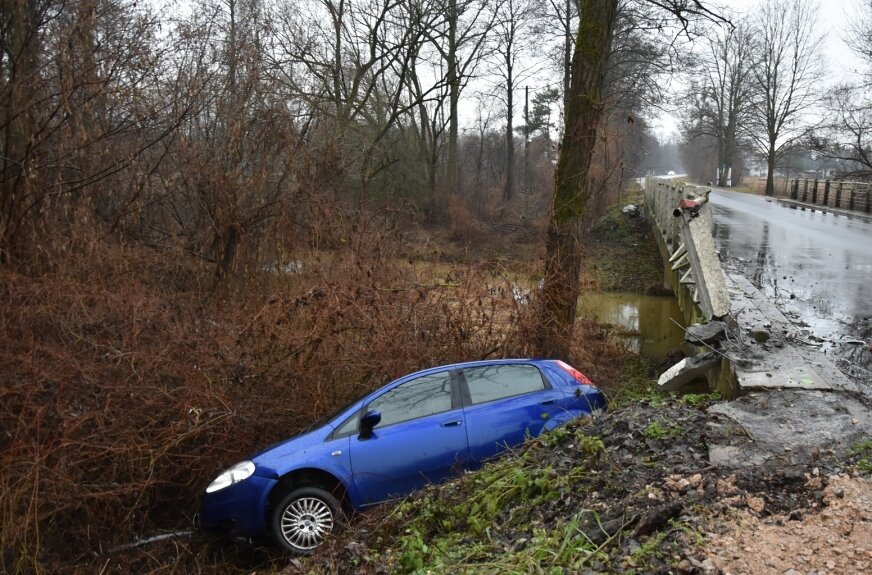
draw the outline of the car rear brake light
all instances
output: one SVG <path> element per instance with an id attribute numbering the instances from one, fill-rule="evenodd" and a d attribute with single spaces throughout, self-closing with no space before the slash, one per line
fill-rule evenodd
<path id="1" fill-rule="evenodd" d="M 591 381 L 583 374 L 575 368 L 561 360 L 556 360 L 557 365 L 570 374 L 579 384 L 586 385 L 593 385 Z"/>

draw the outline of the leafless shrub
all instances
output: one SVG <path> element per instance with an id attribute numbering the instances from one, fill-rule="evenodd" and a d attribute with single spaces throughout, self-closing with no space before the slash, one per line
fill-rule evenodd
<path id="1" fill-rule="evenodd" d="M 403 373 L 445 362 L 529 354 L 527 336 L 536 319 L 528 302 L 500 265 L 424 264 L 403 259 L 382 222 L 370 221 L 365 236 L 346 229 L 354 245 L 344 250 L 308 250 L 295 253 L 300 265 L 282 270 L 261 270 L 263 290 L 210 291 L 211 266 L 186 254 L 81 239 L 71 244 L 63 265 L 36 273 L 0 268 L 0 362 L 4 367 L 0 379 L 0 501 L 3 550 L 0 566 L 5 572 L 91 572 L 109 558 L 107 550 L 159 531 L 190 527 L 200 491 L 218 469 L 303 427 L 315 418 Z M 220 568 L 198 542 L 158 545 L 176 557 L 178 573 Z M 167 563 L 141 550 L 110 556 L 119 573 L 130 571 L 134 556 L 146 564 L 136 570 L 149 571 Z M 582 340 L 576 360 L 584 370 L 599 362 L 603 353 L 595 336 Z"/>

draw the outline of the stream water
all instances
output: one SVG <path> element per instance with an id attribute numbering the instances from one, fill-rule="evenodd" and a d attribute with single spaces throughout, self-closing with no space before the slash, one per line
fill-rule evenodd
<path id="1" fill-rule="evenodd" d="M 669 296 L 650 296 L 632 293 L 594 292 L 586 292 L 581 295 L 578 311 L 580 315 L 589 319 L 618 326 L 624 329 L 627 334 L 619 336 L 627 343 L 628 347 L 642 356 L 660 362 L 669 350 L 680 345 L 684 338 L 684 319 L 676 298 Z"/>

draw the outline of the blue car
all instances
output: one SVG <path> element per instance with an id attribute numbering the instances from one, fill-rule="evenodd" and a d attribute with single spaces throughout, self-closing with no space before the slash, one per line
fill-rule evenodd
<path id="1" fill-rule="evenodd" d="M 271 536 L 281 547 L 300 554 L 311 553 L 334 530 L 343 514 L 407 494 L 431 482 L 438 482 L 465 469 L 474 468 L 504 450 L 580 416 L 605 408 L 605 397 L 583 374 L 560 360 L 513 360 L 471 362 L 437 367 L 407 375 L 392 382 L 345 407 L 319 427 L 275 445 L 225 470 L 206 488 L 202 501 L 201 521 L 203 528 L 222 529 L 241 537 Z"/>

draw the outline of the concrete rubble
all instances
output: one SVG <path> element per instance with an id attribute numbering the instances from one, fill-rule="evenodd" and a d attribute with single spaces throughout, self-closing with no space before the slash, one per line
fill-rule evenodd
<path id="1" fill-rule="evenodd" d="M 689 326 L 686 330 L 685 341 L 692 344 L 713 344 L 726 338 L 727 323 L 720 321 L 715 321 L 704 324 L 696 324 Z"/>
<path id="2" fill-rule="evenodd" d="M 812 461 L 823 452 L 836 453 L 846 450 L 858 441 L 872 436 L 872 413 L 862 401 L 850 395 L 819 390 L 792 389 L 751 393 L 734 401 L 715 404 L 708 412 L 723 416 L 712 421 L 713 430 L 728 424 L 725 418 L 740 425 L 745 434 L 738 435 L 725 433 L 716 434 L 718 439 L 709 443 L 709 459 L 711 463 L 731 467 L 756 466 L 772 462 L 783 464 L 800 464 Z"/>
<path id="3" fill-rule="evenodd" d="M 662 374 L 658 380 L 658 384 L 663 391 L 673 391 L 678 390 L 695 381 L 706 378 L 707 373 L 713 368 L 720 364 L 720 357 L 716 352 L 711 352 L 707 354 L 684 358 Z"/>
<path id="4" fill-rule="evenodd" d="M 667 249 L 664 256 L 673 270 L 689 264 L 692 272 L 679 276 L 679 283 L 689 285 L 694 295 L 690 305 L 697 304 L 709 321 L 689 326 L 685 340 L 696 352 L 665 372 L 658 381 L 659 388 L 667 391 L 680 390 L 692 383 L 707 380 L 711 388 L 723 392 L 726 381 L 732 401 L 719 403 L 710 408 L 712 433 L 708 446 L 710 463 L 727 467 L 751 467 L 771 463 L 788 464 L 813 462 L 823 451 L 832 455 L 845 452 L 855 442 L 872 437 L 872 382 L 846 376 L 814 343 L 806 340 L 800 327 L 794 324 L 746 278 L 740 275 L 724 274 L 712 242 L 710 210 L 702 209 L 694 213 L 678 208 L 678 231 L 661 221 L 662 207 L 656 204 L 652 212 L 656 227 L 666 236 L 680 236 L 681 243 Z M 659 203 L 671 202 L 673 206 L 688 194 L 686 190 L 679 192 L 665 183 L 651 184 L 646 198 L 659 197 Z"/>

